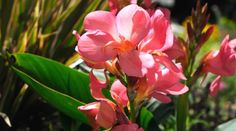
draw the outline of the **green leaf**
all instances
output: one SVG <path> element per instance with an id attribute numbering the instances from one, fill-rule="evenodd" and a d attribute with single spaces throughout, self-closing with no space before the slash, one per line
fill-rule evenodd
<path id="1" fill-rule="evenodd" d="M 236 128 L 236 118 L 234 119 L 233 119 L 229 121 L 218 126 L 217 127 L 215 130 L 216 131 L 234 131 Z"/>
<path id="2" fill-rule="evenodd" d="M 85 115 L 77 110 L 78 106 L 82 105 L 86 103 L 94 101 L 94 100 L 91 96 L 88 85 L 89 83 L 88 75 L 73 69 L 71 69 L 57 62 L 38 56 L 32 54 L 22 53 L 18 53 L 10 57 L 9 61 L 14 60 L 12 68 L 21 79 L 23 80 L 39 94 L 43 98 L 49 103 L 60 111 L 73 118 L 82 122 L 87 123 L 87 119 Z"/>
<path id="3" fill-rule="evenodd" d="M 141 110 L 140 115 L 139 119 L 140 117 L 140 124 L 143 129 L 144 127 L 144 130 L 147 130 L 148 128 L 149 123 L 153 117 L 153 114 L 148 110 L 146 109 L 148 108 L 143 107 Z"/>
<path id="4" fill-rule="evenodd" d="M 88 123 L 88 121 L 85 115 L 77 110 L 77 107 L 84 104 L 84 103 L 81 102 L 65 94 L 63 94 L 46 86 L 28 75 L 25 73 L 14 67 L 11 68 L 16 72 L 16 73 L 19 77 L 32 87 L 39 95 L 52 105 L 62 112 L 71 117 L 77 120 L 80 120 L 81 122 Z"/>
<path id="5" fill-rule="evenodd" d="M 94 101 L 90 93 L 89 86 L 89 78 L 87 74 L 78 71 L 65 66 L 64 65 L 52 60 L 41 57 L 36 55 L 24 53 L 16 53 L 14 56 L 15 60 L 16 60 L 13 66 L 18 69 L 25 73 L 39 82 L 44 85 L 50 88 L 60 92 L 68 95 L 85 103 L 88 103 Z"/>

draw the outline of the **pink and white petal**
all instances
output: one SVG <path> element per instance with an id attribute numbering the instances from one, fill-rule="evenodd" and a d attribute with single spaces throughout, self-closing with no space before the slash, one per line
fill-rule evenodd
<path id="1" fill-rule="evenodd" d="M 169 97 L 162 93 L 158 92 L 157 93 L 156 91 L 152 93 L 151 96 L 156 99 L 164 103 L 168 103 L 172 101 L 171 100 Z"/>
<path id="2" fill-rule="evenodd" d="M 104 32 L 99 31 L 97 30 L 98 31 L 94 31 L 88 32 L 86 33 L 81 36 L 78 42 L 77 48 L 80 55 L 86 59 L 96 62 L 104 62 L 112 58 L 117 54 L 116 51 L 113 50 L 109 48 L 108 49 L 106 45 L 113 42 L 113 38 L 108 34 Z"/>
<path id="3" fill-rule="evenodd" d="M 181 69 L 182 68 L 180 64 L 174 64 L 172 61 L 166 54 L 161 53 L 155 56 L 155 61 L 162 64 L 171 71 L 178 77 L 184 80 L 186 80 L 186 78 L 183 73 Z"/>
<path id="4" fill-rule="evenodd" d="M 92 103 L 91 103 L 81 106 L 78 107 L 78 110 L 84 113 L 85 113 L 89 120 L 89 124 L 95 129 L 99 128 L 98 124 L 96 123 L 95 118 L 99 110 L 100 106 L 100 102 L 94 102 Z"/>
<path id="5" fill-rule="evenodd" d="M 132 76 L 139 77 L 143 77 L 147 72 L 149 67 L 150 69 L 154 64 L 154 60 L 152 56 L 152 55 L 134 50 L 135 51 L 126 52 L 128 53 L 123 53 L 119 55 L 119 64 L 121 68 L 127 75 Z"/>
<path id="6" fill-rule="evenodd" d="M 116 19 L 117 27 L 119 34 L 127 40 L 136 45 L 146 36 L 150 29 L 150 17 L 147 11 L 135 4 L 131 4 L 123 8 L 117 15 Z"/>
<path id="7" fill-rule="evenodd" d="M 158 91 L 162 92 L 166 92 L 166 88 L 167 89 L 171 87 L 180 81 L 180 79 L 181 78 L 177 77 L 176 76 L 173 72 L 166 68 L 165 69 L 161 69 L 163 70 L 157 72 L 158 77 L 156 82 L 155 85 L 155 90 Z"/>
<path id="8" fill-rule="evenodd" d="M 97 100 L 104 99 L 105 97 L 102 92 L 102 89 L 106 87 L 107 86 L 106 81 L 103 82 L 97 79 L 95 75 L 94 75 L 92 70 L 89 74 L 90 82 L 90 91 L 92 96 Z"/>
<path id="9" fill-rule="evenodd" d="M 108 129 L 106 128 L 111 128 L 115 122 L 116 120 L 116 114 L 114 110 L 110 104 L 106 101 L 102 101 L 101 100 L 100 105 L 99 111 L 96 117 L 95 118 L 95 119 L 99 126 L 100 125 L 102 127 Z"/>
<path id="10" fill-rule="evenodd" d="M 177 83 L 175 84 L 169 88 L 165 90 L 170 94 L 175 95 L 180 95 L 186 93 L 189 89 L 187 86 L 181 83 Z"/>
<path id="11" fill-rule="evenodd" d="M 127 88 L 118 80 L 117 80 L 112 84 L 110 92 L 112 97 L 116 102 L 120 104 L 124 107 L 127 106 L 128 101 L 127 92 Z"/>
<path id="12" fill-rule="evenodd" d="M 95 11 L 90 13 L 85 17 L 84 22 L 84 26 L 85 30 L 89 31 L 94 30 L 99 30 L 106 33 L 110 34 L 114 39 L 118 40 L 119 35 L 116 27 L 116 20 L 115 15 L 110 12 L 106 11 Z"/>
<path id="13" fill-rule="evenodd" d="M 153 67 L 148 69 L 148 72 L 146 73 L 146 77 L 148 85 L 152 86 L 157 82 L 158 78 L 158 72 L 160 68 L 159 64 L 155 63 Z"/>
<path id="14" fill-rule="evenodd" d="M 220 87 L 221 77 L 222 76 L 217 76 L 212 82 L 210 86 L 210 95 L 212 96 L 216 96 L 218 92 Z"/>

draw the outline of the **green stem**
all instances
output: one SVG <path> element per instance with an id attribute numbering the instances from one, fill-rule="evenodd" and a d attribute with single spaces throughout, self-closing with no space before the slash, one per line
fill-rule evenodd
<path id="1" fill-rule="evenodd" d="M 136 121 L 136 119 L 135 114 L 136 114 L 134 101 L 130 101 L 130 119 L 134 124 Z"/>
<path id="2" fill-rule="evenodd" d="M 177 109 L 176 116 L 176 131 L 186 131 L 186 128 L 188 116 L 189 103 L 188 102 L 188 93 L 186 93 L 182 95 L 177 98 L 177 106 L 176 111 Z"/>
<path id="3" fill-rule="evenodd" d="M 178 96 L 176 103 L 176 131 L 186 131 L 187 127 L 188 114 L 189 108 L 189 103 L 188 98 L 189 92 L 186 93 L 182 95 Z M 193 68 L 195 59 L 195 55 L 192 51 L 190 54 L 189 61 L 187 68 L 184 73 L 187 78 L 186 82 L 185 80 L 185 85 L 189 87 L 189 89 L 191 89 L 193 77 L 192 79 Z"/>

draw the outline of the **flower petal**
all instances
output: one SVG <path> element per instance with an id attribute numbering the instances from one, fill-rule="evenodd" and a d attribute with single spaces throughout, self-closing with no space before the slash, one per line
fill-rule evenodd
<path id="1" fill-rule="evenodd" d="M 222 76 L 217 76 L 212 82 L 210 86 L 210 95 L 212 96 L 216 96 L 220 87 L 221 77 Z"/>
<path id="2" fill-rule="evenodd" d="M 118 80 L 117 80 L 112 84 L 110 92 L 113 99 L 118 103 L 122 105 L 123 105 L 123 107 L 127 106 L 128 101 L 127 92 L 127 88 Z"/>
<path id="3" fill-rule="evenodd" d="M 157 93 L 156 91 L 152 93 L 151 96 L 160 101 L 164 103 L 168 103 L 172 101 L 171 100 L 169 97 L 162 93 L 158 92 Z"/>
<path id="4" fill-rule="evenodd" d="M 146 53 L 140 52 L 139 52 L 135 50 L 127 53 L 123 53 L 119 55 L 119 64 L 122 69 L 127 75 L 132 76 L 139 77 L 143 77 L 147 72 L 149 67 L 150 69 L 154 64 L 154 60 L 152 56 L 152 55 Z"/>
<path id="5" fill-rule="evenodd" d="M 152 29 L 147 36 L 148 37 L 145 37 L 140 46 L 140 50 L 145 51 L 164 51 L 168 49 L 173 46 L 174 38 L 174 37 L 170 24 L 169 20 L 167 18 L 164 13 L 160 10 L 156 10 L 156 11 L 152 17 L 151 19 L 152 21 Z M 166 14 L 168 14 L 167 12 Z"/>
<path id="6" fill-rule="evenodd" d="M 96 121 L 98 124 L 99 125 L 102 127 L 108 129 L 106 128 L 111 128 L 115 122 L 116 120 L 116 115 L 114 110 L 110 104 L 106 101 L 101 101 L 100 104 L 99 112 L 98 113 L 95 119 L 96 119 Z"/>
<path id="7" fill-rule="evenodd" d="M 159 53 L 159 54 L 155 56 L 156 63 L 157 62 L 162 64 L 171 71 L 178 77 L 184 80 L 186 80 L 186 78 L 182 72 L 181 67 L 181 65 L 179 64 L 174 64 L 171 60 L 167 55 L 163 53 Z"/>
<path id="8" fill-rule="evenodd" d="M 95 76 L 93 73 L 93 72 L 92 70 L 89 74 L 90 82 L 90 90 L 91 94 L 95 99 L 99 100 L 105 98 L 102 92 L 102 89 L 106 87 L 107 86 L 106 82 L 99 81 Z"/>
<path id="9" fill-rule="evenodd" d="M 175 84 L 169 88 L 165 90 L 170 94 L 175 95 L 180 95 L 186 93 L 189 89 L 187 86 L 181 83 L 177 83 Z"/>
<path id="10" fill-rule="evenodd" d="M 139 42 L 146 36 L 150 28 L 150 17 L 148 13 L 142 8 L 136 5 L 137 4 L 132 4 L 123 8 L 117 15 L 116 24 L 117 22 L 117 28 L 120 35 L 122 36 L 127 40 L 131 41 L 132 43 L 136 45 Z"/>
<path id="11" fill-rule="evenodd" d="M 111 46 L 105 46 L 113 41 L 113 38 L 108 34 L 104 32 L 99 31 L 97 30 L 98 31 L 88 32 L 86 33 L 81 36 L 78 42 L 78 51 L 80 54 L 80 55 L 86 59 L 96 62 L 105 62 L 105 61 L 110 59 L 116 55 L 116 52 L 110 48 L 109 47 Z"/>
<path id="12" fill-rule="evenodd" d="M 95 118 L 99 110 L 100 104 L 100 102 L 95 102 L 91 103 L 81 106 L 78 107 L 78 110 L 86 114 L 86 116 L 87 116 L 92 127 L 95 129 L 99 127 L 95 120 Z"/>
<path id="13" fill-rule="evenodd" d="M 90 13 L 85 17 L 84 22 L 84 26 L 85 30 L 89 31 L 94 30 L 99 30 L 106 33 L 110 34 L 114 39 L 117 39 L 119 35 L 118 34 L 117 30 L 116 25 L 115 15 L 110 12 L 106 11 L 95 11 Z"/>

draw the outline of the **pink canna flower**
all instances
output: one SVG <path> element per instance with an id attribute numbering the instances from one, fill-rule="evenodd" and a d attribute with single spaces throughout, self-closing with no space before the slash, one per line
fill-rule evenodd
<path id="1" fill-rule="evenodd" d="M 123 109 L 123 107 L 127 106 L 128 100 L 127 94 L 127 90 L 125 86 L 121 84 L 122 83 L 118 80 L 117 80 L 112 84 L 110 92 L 113 99 L 117 102 L 118 106 L 118 108 L 114 103 L 109 100 L 103 95 L 102 90 L 103 88 L 107 87 L 107 85 L 108 79 L 104 71 L 104 73 L 106 78 L 106 81 L 102 81 L 97 79 L 92 70 L 89 75 L 90 81 L 90 91 L 92 95 L 99 102 L 95 102 L 91 103 L 81 106 L 78 107 L 78 110 L 85 113 L 89 119 L 92 127 L 93 127 L 95 131 L 97 129 L 100 127 L 106 128 L 111 128 L 115 123 L 117 119 L 116 113 L 117 115 L 117 109 Z"/>
<path id="2" fill-rule="evenodd" d="M 139 128 L 137 124 L 131 123 L 133 124 L 123 124 L 116 126 L 115 127 L 110 130 L 112 131 L 144 131 L 143 128 Z"/>
<path id="3" fill-rule="evenodd" d="M 114 109 L 115 107 L 115 105 L 111 102 L 104 100 L 99 101 L 101 102 L 95 102 L 87 104 L 83 106 L 79 106 L 78 109 L 79 110 L 87 115 L 90 121 L 91 125 L 95 130 L 99 128 L 100 127 L 107 128 L 105 129 L 110 128 L 115 124 L 116 120 L 116 114 Z"/>
<path id="4" fill-rule="evenodd" d="M 117 103 L 123 107 L 127 106 L 128 100 L 127 93 L 127 89 L 119 80 L 115 80 L 111 87 L 110 92 L 110 93 L 112 97 Z M 102 92 L 102 89 L 107 87 L 108 79 L 105 73 L 106 81 L 102 81 L 97 79 L 95 75 L 94 76 L 93 71 L 91 71 L 89 75 L 90 81 L 90 91 L 92 96 L 97 100 L 102 100 L 106 99 Z"/>
<path id="5" fill-rule="evenodd" d="M 155 66 L 151 69 L 150 69 L 146 76 L 147 77 L 142 79 L 138 82 L 137 97 L 136 101 L 142 101 L 144 98 L 149 97 L 153 97 L 160 101 L 164 103 L 167 103 L 171 101 L 172 100 L 168 97 L 169 93 L 171 95 L 180 95 L 185 93 L 188 91 L 188 87 L 180 82 L 181 79 L 185 79 L 178 74 L 177 74 L 173 71 L 167 68 L 163 69 L 159 66 Z M 176 65 L 181 69 L 181 68 L 180 64 Z"/>
<path id="6" fill-rule="evenodd" d="M 211 72 L 211 73 L 223 76 L 229 76 L 234 75 L 234 74 L 236 70 L 236 49 L 235 51 L 236 45 L 236 39 L 229 41 L 229 35 L 227 35 L 224 39 L 221 44 L 220 50 L 218 51 L 208 53 L 203 60 L 203 71 L 206 72 Z"/>
<path id="7" fill-rule="evenodd" d="M 95 62 L 103 62 L 117 58 L 118 58 L 118 63 L 124 73 L 125 72 L 128 76 L 143 77 L 147 73 L 148 69 L 153 67 L 155 62 L 151 52 L 160 52 L 164 51 L 173 46 L 173 34 L 170 27 L 169 21 L 166 15 L 167 13 L 162 12 L 161 10 L 157 10 L 151 17 L 144 9 L 134 4 L 132 4 L 123 8 L 116 16 L 110 12 L 102 11 L 96 11 L 89 14 L 85 17 L 84 24 L 85 30 L 88 31 L 79 38 L 77 49 L 81 56 L 87 60 Z"/>

